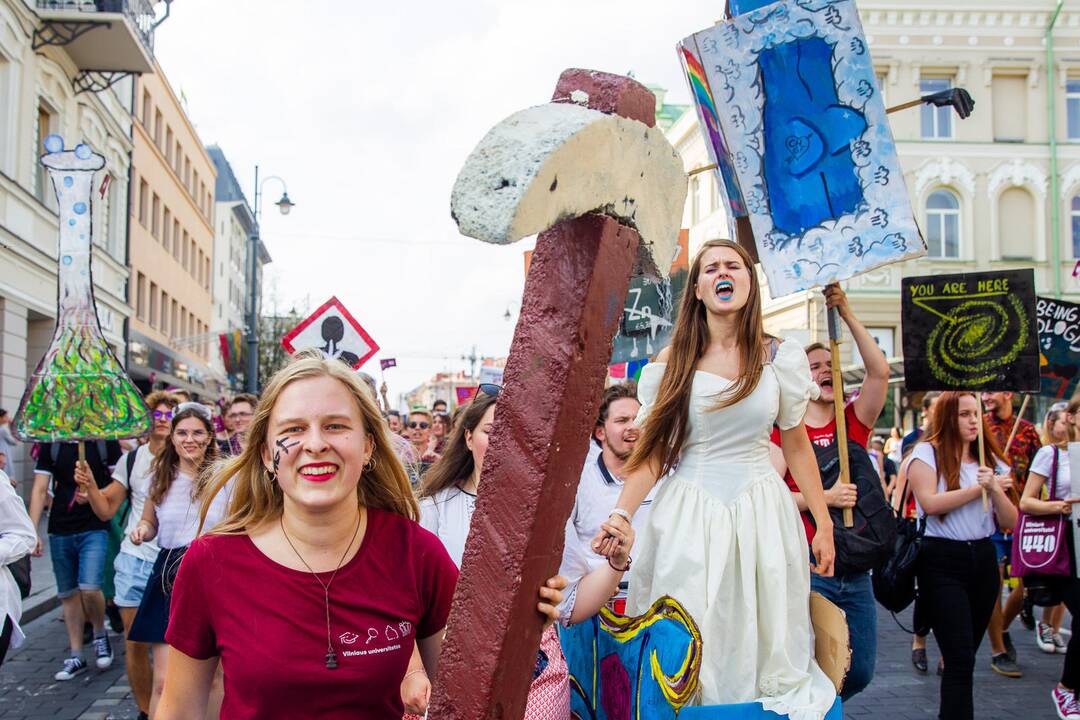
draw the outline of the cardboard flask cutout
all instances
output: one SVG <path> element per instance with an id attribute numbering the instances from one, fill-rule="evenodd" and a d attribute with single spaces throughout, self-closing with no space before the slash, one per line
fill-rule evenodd
<path id="1" fill-rule="evenodd" d="M 340 359 L 354 370 L 358 369 L 380 349 L 378 345 L 334 295 L 282 339 L 282 345 L 291 354 L 310 348 L 319 348 L 325 357 Z"/>
<path id="2" fill-rule="evenodd" d="M 83 441 L 140 437 L 150 431 L 150 415 L 140 393 L 130 379 L 101 332 L 94 301 L 92 271 L 92 190 L 94 173 L 105 166 L 105 159 L 83 143 L 65 151 L 63 138 L 50 134 L 43 142 L 47 151 L 40 161 L 47 170 L 57 199 L 59 215 L 57 324 L 49 346 L 31 377 L 13 421 L 13 434 L 27 442 Z"/>
<path id="3" fill-rule="evenodd" d="M 905 364 L 905 385 L 909 391 L 950 390 L 1035 392 L 1039 389 L 1039 358 L 1033 269 L 910 277 L 902 280 L 903 351 Z"/>

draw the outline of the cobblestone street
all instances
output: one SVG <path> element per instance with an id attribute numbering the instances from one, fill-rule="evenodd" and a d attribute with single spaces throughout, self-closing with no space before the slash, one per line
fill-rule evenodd
<path id="1" fill-rule="evenodd" d="M 112 636 L 117 659 L 108 671 L 89 670 L 71 682 L 58 682 L 52 679 L 65 657 L 66 643 L 59 608 L 44 615 L 25 626 L 29 641 L 0 667 L 0 720 L 51 718 L 55 720 L 133 720 L 138 716 L 124 675 L 123 644 L 117 636 Z M 853 718 L 882 718 L 888 720 L 920 720 L 936 718 L 939 679 L 932 671 L 939 655 L 932 641 L 928 651 L 931 672 L 924 676 L 915 672 L 910 663 L 909 636 L 899 629 L 889 614 L 879 611 L 879 647 L 876 676 L 869 688 L 847 706 L 845 716 Z M 976 716 L 979 720 L 1031 720 L 1055 717 L 1048 694 L 1061 673 L 1063 658 L 1038 652 L 1032 635 L 1017 622 L 1011 632 L 1019 650 L 1019 661 L 1025 673 L 1022 679 L 1007 679 L 991 672 L 985 641 L 975 676 Z M 906 626 L 910 621 L 910 612 L 900 617 Z"/>

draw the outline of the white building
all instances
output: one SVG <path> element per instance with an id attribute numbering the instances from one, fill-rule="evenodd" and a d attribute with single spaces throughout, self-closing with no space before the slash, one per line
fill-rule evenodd
<path id="1" fill-rule="evenodd" d="M 14 414 L 29 377 L 47 348 L 53 332 L 57 299 L 56 258 L 58 234 L 57 206 L 47 174 L 38 162 L 46 135 L 63 135 L 68 147 L 85 142 L 106 158 L 106 168 L 95 178 L 93 275 L 99 319 L 104 335 L 121 361 L 125 360 L 127 321 L 129 317 L 127 248 L 128 192 L 131 141 L 132 73 L 152 72 L 153 2 L 133 0 L 92 3 L 33 0 L 0 0 L 0 406 Z M 15 458 L 16 479 L 28 481 L 30 468 L 24 451 Z"/>
<path id="2" fill-rule="evenodd" d="M 249 239 L 255 228 L 253 212 L 231 167 L 222 150 L 216 145 L 207 146 L 207 151 L 217 170 L 215 189 L 216 219 L 213 265 L 213 332 L 223 334 L 244 331 L 246 327 L 246 309 L 249 303 L 247 277 L 250 271 L 248 256 Z M 237 375 L 243 373 L 243 368 L 238 367 L 239 359 L 234 359 L 226 369 L 221 351 L 212 354 L 212 366 L 229 377 L 234 391 L 242 388 Z M 258 258 L 257 271 L 260 287 L 264 266 L 272 260 L 261 238 L 258 242 Z"/>

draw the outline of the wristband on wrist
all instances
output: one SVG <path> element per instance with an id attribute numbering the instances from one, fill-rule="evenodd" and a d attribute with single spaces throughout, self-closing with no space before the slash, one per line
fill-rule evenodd
<path id="1" fill-rule="evenodd" d="M 632 517 L 629 512 L 621 508 L 616 507 L 609 513 L 609 517 L 613 515 L 617 515 L 623 518 L 628 522 L 632 522 Z"/>
<path id="2" fill-rule="evenodd" d="M 418 668 L 408 672 L 404 675 L 403 680 L 406 679 L 412 675 L 419 673 L 426 674 L 426 670 L 423 668 Z"/>
<path id="3" fill-rule="evenodd" d="M 606 558 L 610 567 L 614 570 L 618 572 L 626 572 L 630 570 L 632 563 L 632 558 L 628 555 L 625 567 L 621 568 L 615 566 L 612 562 L 610 557 Z"/>

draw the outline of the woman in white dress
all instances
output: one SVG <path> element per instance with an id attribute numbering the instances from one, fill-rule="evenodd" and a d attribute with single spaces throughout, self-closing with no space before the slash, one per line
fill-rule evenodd
<path id="1" fill-rule="evenodd" d="M 653 502 L 650 517 L 640 535 L 627 614 L 643 614 L 657 598 L 667 594 L 680 602 L 699 625 L 704 643 L 700 703 L 706 705 L 759 701 L 768 710 L 800 720 L 821 719 L 835 702 L 835 688 L 815 662 L 808 602 L 810 573 L 807 543 L 792 495 L 769 461 L 769 435 L 774 423 L 781 429 L 784 457 L 818 527 L 813 544 L 814 572 L 831 576 L 834 558 L 832 523 L 826 507 L 816 459 L 801 419 L 814 389 L 805 352 L 795 340 L 778 342 L 763 332 L 758 280 L 750 257 L 737 244 L 721 239 L 706 243 L 693 261 L 671 345 L 642 371 L 639 387 L 641 437 L 627 466 L 624 489 L 612 514 L 630 518 L 659 478 L 671 473 Z M 594 550 L 608 555 L 615 543 L 601 531 L 594 540 Z"/>

